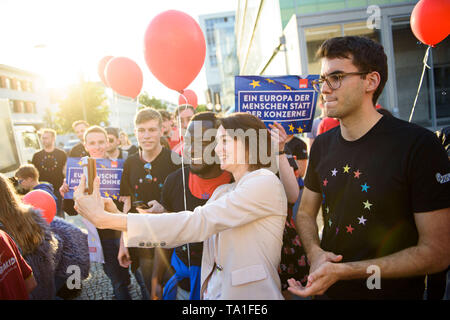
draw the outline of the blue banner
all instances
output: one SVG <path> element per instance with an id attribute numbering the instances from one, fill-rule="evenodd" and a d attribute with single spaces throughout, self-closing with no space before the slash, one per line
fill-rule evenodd
<path id="1" fill-rule="evenodd" d="M 96 166 L 97 174 L 100 179 L 100 190 L 102 197 L 111 198 L 114 200 L 118 200 L 120 191 L 120 183 L 122 175 L 124 159 L 113 160 L 107 159 L 96 159 Z M 73 197 L 74 188 L 79 185 L 83 169 L 81 165 L 81 158 L 68 158 L 67 161 L 66 178 L 66 182 L 69 186 L 70 191 L 65 194 L 65 199 L 72 199 Z"/>
<path id="2" fill-rule="evenodd" d="M 266 125 L 271 124 L 276 121 L 282 125 L 288 134 L 297 134 L 311 131 L 317 100 L 318 94 L 313 88 L 311 81 L 319 79 L 319 75 L 310 75 L 304 78 L 297 76 L 235 76 L 235 111 L 251 113 L 261 119 Z"/>

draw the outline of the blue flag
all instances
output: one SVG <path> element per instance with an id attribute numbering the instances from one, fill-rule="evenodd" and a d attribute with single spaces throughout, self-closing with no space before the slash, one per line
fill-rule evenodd
<path id="1" fill-rule="evenodd" d="M 311 131 L 318 94 L 313 88 L 311 81 L 319 79 L 319 75 L 310 75 L 305 78 L 290 75 L 288 76 L 235 76 L 235 111 L 251 113 L 261 119 L 266 125 L 271 124 L 276 121 L 282 125 L 288 134 L 296 134 Z"/>
<path id="2" fill-rule="evenodd" d="M 114 160 L 106 159 L 96 159 L 96 166 L 97 174 L 100 179 L 100 192 L 103 198 L 111 198 L 114 200 L 118 200 L 120 191 L 120 185 L 123 169 L 124 159 L 118 159 Z M 64 195 L 64 199 L 72 199 L 73 197 L 74 188 L 79 185 L 83 170 L 81 164 L 81 158 L 68 158 L 67 161 L 66 178 L 66 182 L 69 186 L 70 191 Z"/>

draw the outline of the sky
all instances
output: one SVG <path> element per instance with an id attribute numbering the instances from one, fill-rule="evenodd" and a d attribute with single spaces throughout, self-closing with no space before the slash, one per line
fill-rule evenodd
<path id="1" fill-rule="evenodd" d="M 124 56 L 136 61 L 144 75 L 143 91 L 147 91 L 151 96 L 177 103 L 179 94 L 167 88 L 152 75 L 144 60 L 144 33 L 153 17 L 167 10 L 177 10 L 185 12 L 199 22 L 199 15 L 237 10 L 237 0 L 0 0 L 0 63 L 43 75 L 47 88 L 62 88 L 78 81 L 82 77 L 87 81 L 100 81 L 97 71 L 98 62 L 105 56 Z M 188 88 L 196 92 L 200 104 L 205 103 L 206 75 L 203 67 L 198 76 Z"/>

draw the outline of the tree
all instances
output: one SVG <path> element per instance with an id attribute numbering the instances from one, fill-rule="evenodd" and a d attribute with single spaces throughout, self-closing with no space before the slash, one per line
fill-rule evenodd
<path id="1" fill-rule="evenodd" d="M 161 109 L 165 110 L 167 109 L 167 105 L 160 100 L 152 96 L 151 99 L 146 91 L 140 95 L 139 96 L 139 103 L 145 106 L 154 108 L 155 109 Z"/>
<path id="2" fill-rule="evenodd" d="M 55 115 L 51 110 L 50 108 L 46 108 L 45 111 L 43 118 L 44 126 L 46 128 L 50 128 L 56 130 L 57 132 L 61 131 L 58 126 L 55 120 Z"/>
<path id="3" fill-rule="evenodd" d="M 206 105 L 202 104 L 198 104 L 197 108 L 196 109 L 196 113 L 207 111 L 211 111 L 207 109 Z"/>
<path id="4" fill-rule="evenodd" d="M 91 82 L 82 82 L 69 88 L 67 96 L 59 103 L 59 111 L 57 112 L 55 121 L 60 133 L 65 133 L 72 130 L 72 123 L 77 120 L 86 120 L 91 125 L 98 125 L 103 122 L 103 123 L 108 124 L 109 109 L 103 87 L 97 83 Z"/>

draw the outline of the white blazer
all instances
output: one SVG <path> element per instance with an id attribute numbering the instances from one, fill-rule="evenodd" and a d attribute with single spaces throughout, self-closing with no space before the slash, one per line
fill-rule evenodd
<path id="1" fill-rule="evenodd" d="M 236 183 L 219 186 L 205 205 L 197 207 L 193 212 L 189 211 L 163 214 L 128 214 L 127 223 L 127 231 L 124 235 L 126 247 L 158 247 L 173 248 L 187 243 L 204 241 L 201 271 L 201 297 L 216 264 L 222 270 L 218 273 L 221 285 L 221 299 L 283 299 L 278 272 L 277 270 L 280 262 L 284 227 L 287 214 L 287 200 L 283 186 L 275 174 L 266 169 L 260 169 L 248 173 Z M 211 237 L 216 233 L 215 242 Z"/>

